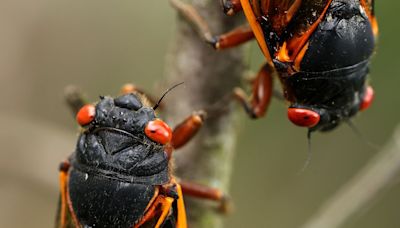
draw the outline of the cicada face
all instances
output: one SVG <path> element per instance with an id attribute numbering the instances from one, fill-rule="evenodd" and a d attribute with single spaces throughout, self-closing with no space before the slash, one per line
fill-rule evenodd
<path id="1" fill-rule="evenodd" d="M 77 115 L 78 122 L 85 128 L 78 140 L 76 152 L 73 161 L 73 166 L 88 172 L 94 172 L 106 175 L 126 181 L 153 184 L 163 184 L 169 181 L 168 159 L 163 147 L 171 140 L 172 134 L 171 129 L 162 121 L 156 118 L 153 108 L 147 106 L 142 104 L 140 97 L 134 94 L 127 94 L 116 98 L 104 97 L 95 105 L 85 105 Z"/>

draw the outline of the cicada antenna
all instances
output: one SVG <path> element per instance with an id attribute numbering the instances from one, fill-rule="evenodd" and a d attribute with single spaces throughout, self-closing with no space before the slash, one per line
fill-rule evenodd
<path id="1" fill-rule="evenodd" d="M 308 167 L 310 165 L 312 157 L 312 150 L 311 135 L 313 131 L 310 129 L 308 129 L 307 134 L 308 147 L 307 158 L 303 165 L 302 169 L 299 172 L 299 174 L 303 173 Z"/>
<path id="2" fill-rule="evenodd" d="M 158 101 L 153 108 L 153 110 L 156 110 L 159 106 L 164 97 L 172 90 L 179 86 L 183 84 L 185 82 L 181 82 L 179 83 L 174 85 L 165 91 L 164 93 Z"/>
<path id="3" fill-rule="evenodd" d="M 367 139 L 365 137 L 357 127 L 350 119 L 346 120 L 347 125 L 349 126 L 359 139 L 365 143 L 370 147 L 377 150 L 381 147 L 373 143 Z"/>

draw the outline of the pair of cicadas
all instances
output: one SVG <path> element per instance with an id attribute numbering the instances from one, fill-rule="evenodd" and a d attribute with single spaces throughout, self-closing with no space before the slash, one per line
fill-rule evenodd
<path id="1" fill-rule="evenodd" d="M 234 94 L 251 117 L 256 118 L 264 115 L 272 95 L 272 75 L 276 73 L 283 88 L 283 95 L 289 103 L 288 117 L 294 124 L 308 128 L 312 131 L 318 130 L 325 131 L 330 130 L 352 117 L 359 111 L 368 108 L 373 98 L 373 89 L 367 84 L 368 66 L 374 50 L 378 30 L 374 12 L 374 0 L 222 0 L 224 12 L 230 15 L 240 11 L 245 13 L 249 25 L 217 37 L 211 36 L 205 23 L 191 6 L 176 0 L 171 0 L 174 6 L 185 16 L 194 23 L 207 41 L 218 49 L 229 48 L 255 38 L 267 61 L 260 70 L 253 82 L 253 91 L 250 101 L 241 89 L 235 89 Z M 224 202 L 224 196 L 219 190 L 177 181 L 170 172 L 170 159 L 172 150 L 184 145 L 195 134 L 202 122 L 202 115 L 192 115 L 179 125 L 172 131 L 164 122 L 157 118 L 153 108 L 147 104 L 139 93 L 131 91 L 117 98 L 104 97 L 95 105 L 84 105 L 77 114 L 77 121 L 83 128 L 74 153 L 60 166 L 61 196 L 57 227 L 186 227 L 186 217 L 182 194 L 192 195 Z"/>

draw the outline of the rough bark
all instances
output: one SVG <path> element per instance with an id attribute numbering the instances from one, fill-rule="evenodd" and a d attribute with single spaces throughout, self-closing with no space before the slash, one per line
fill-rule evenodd
<path id="1" fill-rule="evenodd" d="M 232 102 L 224 102 L 231 93 L 234 87 L 239 85 L 244 69 L 242 47 L 224 51 L 216 51 L 206 44 L 187 21 L 178 15 L 176 33 L 167 59 L 166 76 L 169 85 L 182 81 L 186 82 L 184 88 L 177 89 L 170 95 L 168 104 L 166 108 L 166 113 L 168 121 L 176 124 L 194 111 L 201 109 L 208 111 L 208 116 L 202 129 L 192 142 L 174 154 L 176 175 L 183 179 L 219 188 L 227 193 L 232 167 L 232 162 L 238 130 L 238 117 L 233 108 Z M 228 17 L 224 15 L 218 1 L 204 0 L 188 0 L 209 23 L 211 30 L 214 34 L 220 34 L 231 29 L 243 21 L 242 16 Z M 222 227 L 222 216 L 212 209 L 215 204 L 210 204 L 187 197 L 185 199 L 190 227 Z"/>

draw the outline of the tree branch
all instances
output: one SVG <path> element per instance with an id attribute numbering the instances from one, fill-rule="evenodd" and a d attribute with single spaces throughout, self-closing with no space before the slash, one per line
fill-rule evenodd
<path id="1" fill-rule="evenodd" d="M 228 188 L 232 166 L 232 162 L 238 127 L 238 118 L 231 105 L 223 102 L 225 98 L 229 97 L 234 87 L 239 85 L 244 70 L 243 57 L 243 51 L 240 47 L 231 50 L 218 52 L 207 45 L 187 21 L 178 15 L 176 36 L 173 42 L 172 47 L 167 57 L 166 76 L 169 84 L 185 81 L 185 89 L 177 89 L 168 99 L 176 101 L 175 106 L 167 105 L 166 112 L 168 121 L 176 124 L 186 116 L 196 110 L 205 109 L 208 113 L 208 117 L 200 133 L 195 137 L 194 141 L 174 155 L 176 167 L 176 174 L 180 178 L 219 188 L 226 192 Z M 216 34 L 228 31 L 244 19 L 242 17 L 229 18 L 224 15 L 217 1 L 205 0 L 190 0 L 191 3 L 208 22 L 211 30 Z M 222 227 L 221 217 L 202 202 L 185 197 L 188 216 L 189 227 Z M 215 110 L 222 109 L 226 106 L 225 111 L 221 113 Z"/>

